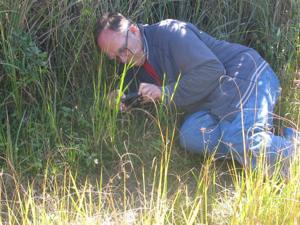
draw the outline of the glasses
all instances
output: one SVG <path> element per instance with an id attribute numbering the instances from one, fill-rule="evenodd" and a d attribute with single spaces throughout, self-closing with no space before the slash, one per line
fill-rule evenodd
<path id="1" fill-rule="evenodd" d="M 124 45 L 118 50 L 118 52 L 120 56 L 125 55 L 125 54 L 127 50 L 132 54 L 134 54 L 128 47 L 128 41 L 129 31 L 129 27 L 126 32 L 125 41 Z"/>
<path id="2" fill-rule="evenodd" d="M 119 54 L 125 54 L 123 53 L 127 50 L 128 46 L 128 38 L 129 34 L 128 36 L 129 32 L 129 29 L 127 29 L 125 40 L 125 43 L 124 44 L 118 51 Z"/>

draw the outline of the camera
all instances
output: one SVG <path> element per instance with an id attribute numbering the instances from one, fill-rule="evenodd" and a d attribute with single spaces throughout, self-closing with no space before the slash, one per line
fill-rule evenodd
<path id="1" fill-rule="evenodd" d="M 136 92 L 132 92 L 134 93 L 129 93 L 124 96 L 126 97 L 122 97 L 121 100 L 122 103 L 126 105 L 124 106 L 131 107 L 139 107 L 140 105 L 141 99 L 142 101 L 142 96 Z"/>

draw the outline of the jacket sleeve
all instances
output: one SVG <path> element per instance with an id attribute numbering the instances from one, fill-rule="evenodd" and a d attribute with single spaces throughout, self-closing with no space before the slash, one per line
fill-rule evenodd
<path id="1" fill-rule="evenodd" d="M 165 100 L 168 101 L 172 100 L 176 106 L 184 110 L 184 108 L 190 105 L 201 101 L 219 86 L 219 81 L 222 75 L 225 75 L 225 69 L 223 65 L 215 55 L 195 33 L 186 27 L 184 27 L 172 34 L 168 44 L 170 54 L 169 57 L 170 62 L 179 69 L 180 73 L 177 81 L 167 84 L 163 89 L 165 96 Z"/>

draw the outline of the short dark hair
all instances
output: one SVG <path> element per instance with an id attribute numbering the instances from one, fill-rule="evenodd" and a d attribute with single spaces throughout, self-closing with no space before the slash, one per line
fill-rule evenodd
<path id="1" fill-rule="evenodd" d="M 122 20 L 127 19 L 121 13 L 109 12 L 107 13 L 105 13 L 96 23 L 94 31 L 94 39 L 96 44 L 97 44 L 97 40 L 101 32 L 105 29 L 109 29 L 115 31 L 120 31 L 121 23 Z"/>

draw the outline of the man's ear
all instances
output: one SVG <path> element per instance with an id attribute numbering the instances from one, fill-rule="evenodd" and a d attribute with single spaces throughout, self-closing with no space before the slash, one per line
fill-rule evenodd
<path id="1" fill-rule="evenodd" d="M 134 35 L 138 30 L 137 26 L 136 26 L 132 24 L 132 26 L 131 24 L 129 28 L 130 32 L 132 32 Z"/>

